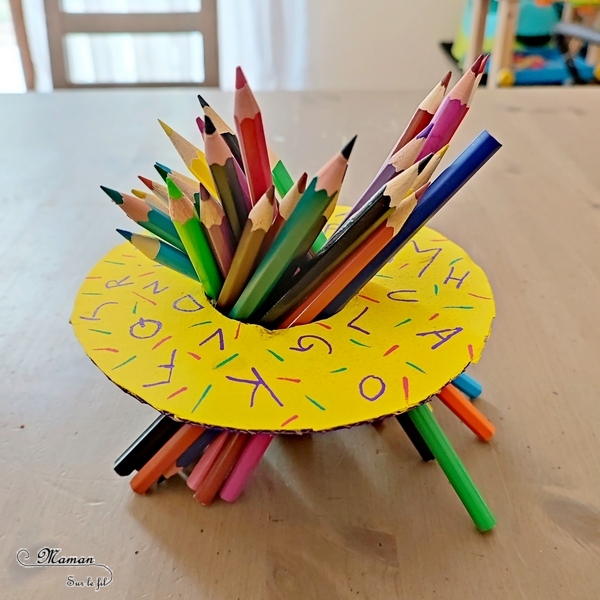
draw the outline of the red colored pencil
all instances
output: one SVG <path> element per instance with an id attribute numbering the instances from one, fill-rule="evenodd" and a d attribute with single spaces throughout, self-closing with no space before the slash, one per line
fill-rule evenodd
<path id="1" fill-rule="evenodd" d="M 236 73 L 236 83 L 234 117 L 244 165 L 248 181 L 252 206 L 256 203 L 273 184 L 266 141 L 260 109 L 240 67 L 238 67 Z"/>

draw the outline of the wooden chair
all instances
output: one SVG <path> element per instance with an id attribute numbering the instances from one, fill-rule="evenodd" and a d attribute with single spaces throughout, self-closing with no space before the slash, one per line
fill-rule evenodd
<path id="1" fill-rule="evenodd" d="M 218 55 L 217 14 L 216 0 L 202 0 L 201 10 L 195 12 L 175 13 L 69 13 L 62 10 L 60 0 L 44 0 L 45 5 L 52 75 L 55 88 L 112 87 L 142 87 L 153 86 L 198 85 L 198 82 L 165 82 L 103 83 L 86 84 L 75 83 L 70 79 L 65 51 L 65 36 L 71 33 L 150 33 L 201 32 L 204 43 L 204 63 L 205 79 L 201 85 L 219 87 Z"/>
<path id="2" fill-rule="evenodd" d="M 21 0 L 9 0 L 9 5 L 12 17 L 15 35 L 19 51 L 27 90 L 32 92 L 35 88 L 35 72 L 30 50 L 25 24 L 22 4 Z"/>

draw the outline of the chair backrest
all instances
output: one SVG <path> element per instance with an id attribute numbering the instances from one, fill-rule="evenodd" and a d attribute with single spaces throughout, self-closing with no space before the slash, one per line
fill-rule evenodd
<path id="1" fill-rule="evenodd" d="M 53 84 L 55 88 L 114 87 L 134 87 L 188 85 L 219 86 L 217 16 L 216 0 L 202 0 L 200 9 L 188 12 L 139 13 L 110 13 L 66 12 L 61 4 L 61 0 L 44 0 L 45 6 Z M 73 81 L 69 63 L 69 57 L 66 51 L 69 34 L 132 34 L 132 38 L 139 34 L 177 33 L 192 34 L 198 31 L 202 36 L 203 45 L 204 81 L 182 81 L 169 79 L 164 81 L 91 82 L 79 82 Z"/>

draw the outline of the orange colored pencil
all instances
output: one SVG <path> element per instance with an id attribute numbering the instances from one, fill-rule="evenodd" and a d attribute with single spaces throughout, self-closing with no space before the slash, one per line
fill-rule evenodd
<path id="1" fill-rule="evenodd" d="M 273 184 L 266 139 L 260 109 L 240 67 L 236 71 L 236 84 L 234 114 L 234 118 L 250 192 L 251 202 L 255 204 Z"/>
<path id="2" fill-rule="evenodd" d="M 196 425 L 184 424 L 166 443 L 137 473 L 130 482 L 130 486 L 135 493 L 141 494 L 145 494 L 149 489 L 173 463 L 184 452 L 203 434 L 204 428 Z"/>
<path id="3" fill-rule="evenodd" d="M 199 485 L 194 497 L 199 502 L 204 505 L 210 505 L 242 452 L 246 443 L 250 436 L 244 433 L 237 432 L 230 435 L 222 450 L 204 479 Z"/>
<path id="4" fill-rule="evenodd" d="M 451 410 L 477 437 L 483 441 L 489 441 L 493 436 L 495 432 L 495 427 L 472 403 L 469 399 L 452 384 L 447 384 L 441 391 L 436 394 L 443 404 Z"/>
<path id="5" fill-rule="evenodd" d="M 217 458 L 230 435 L 228 431 L 223 431 L 208 447 L 194 468 L 187 481 L 187 486 L 195 492 L 206 477 L 212 466 Z"/>
<path id="6" fill-rule="evenodd" d="M 361 271 L 392 239 L 401 230 L 402 226 L 416 205 L 418 200 L 427 187 L 423 187 L 402 200 L 397 208 L 379 228 L 326 279 L 299 305 L 284 319 L 279 328 L 282 329 L 309 323 L 316 319 L 322 311 Z"/>

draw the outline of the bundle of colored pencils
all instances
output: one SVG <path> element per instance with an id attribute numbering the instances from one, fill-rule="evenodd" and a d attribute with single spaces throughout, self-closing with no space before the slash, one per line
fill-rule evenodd
<path id="1" fill-rule="evenodd" d="M 235 132 L 200 95 L 204 115 L 196 121 L 204 142 L 204 152 L 164 123 L 160 122 L 193 178 L 158 163 L 154 165 L 164 184 L 139 176 L 149 191 L 132 190 L 132 195 L 102 188 L 127 214 L 153 236 L 117 230 L 147 257 L 200 282 L 205 292 L 218 309 L 231 318 L 275 328 L 286 328 L 330 316 L 338 312 L 497 151 L 501 145 L 484 130 L 440 176 L 431 180 L 453 136 L 468 111 L 488 58 L 481 55 L 448 93 L 449 72 L 422 101 L 373 180 L 329 241 L 322 232 L 335 207 L 355 141 L 354 137 L 310 179 L 305 172 L 294 180 L 281 160 L 268 147 L 260 109 L 241 69 L 237 69 L 234 114 Z M 122 475 L 138 470 L 131 487 L 142 494 L 156 482 L 198 462 L 187 481 L 201 503 L 210 504 L 217 493 L 231 501 L 237 496 L 272 439 L 272 435 L 219 432 L 161 417 L 118 460 L 115 469 Z"/>

